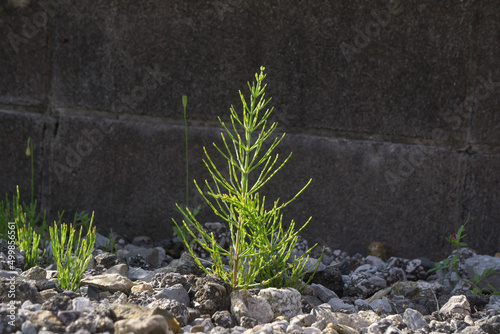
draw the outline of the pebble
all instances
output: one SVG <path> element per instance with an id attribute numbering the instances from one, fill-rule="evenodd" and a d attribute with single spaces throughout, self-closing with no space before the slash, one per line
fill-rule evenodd
<path id="1" fill-rule="evenodd" d="M 321 270 L 301 294 L 293 288 L 269 288 L 232 291 L 231 287 L 215 275 L 203 276 L 190 256 L 184 254 L 163 268 L 165 250 L 157 248 L 148 237 L 133 238 L 133 244 L 124 244 L 118 255 L 99 250 L 95 251 L 94 266 L 88 270 L 77 293 L 60 289 L 51 267 L 36 267 L 23 271 L 24 259 L 20 251 L 17 262 L 20 266 L 13 271 L 0 270 L 0 333 L 35 334 L 70 333 L 200 333 L 223 334 L 259 333 L 354 334 L 427 334 L 447 333 L 468 334 L 500 333 L 500 296 L 478 297 L 467 292 L 468 287 L 459 281 L 452 271 L 442 270 L 430 276 L 427 272 L 425 261 L 418 259 L 389 258 L 375 246 L 369 256 L 351 256 L 339 250 L 326 249 Z M 498 263 L 498 258 L 477 254 L 472 250 L 461 248 L 459 270 L 462 276 L 483 270 L 485 263 Z M 210 226 L 220 232 L 222 238 L 228 237 L 217 223 Z M 307 242 L 302 239 L 297 254 L 307 249 Z M 14 304 L 8 296 L 9 290 L 16 294 Z M 489 282 L 497 282 L 496 271 Z"/>

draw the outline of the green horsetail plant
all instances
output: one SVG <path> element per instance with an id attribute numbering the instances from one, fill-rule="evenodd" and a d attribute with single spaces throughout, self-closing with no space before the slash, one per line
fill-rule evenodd
<path id="1" fill-rule="evenodd" d="M 16 226 L 17 242 L 19 248 L 25 252 L 26 264 L 27 269 L 38 265 L 40 261 L 38 250 L 40 241 L 40 235 L 36 232 L 34 228 L 19 202 L 20 196 L 19 191 L 19 187 L 17 187 L 17 194 L 14 198 L 13 203 L 13 207 L 14 221 Z M 28 216 L 33 216 L 35 212 L 30 212 Z M 35 209 L 32 205 L 30 208 Z"/>
<path id="2" fill-rule="evenodd" d="M 178 231 L 188 231 L 180 234 L 184 244 L 197 263 L 207 274 L 212 272 L 203 266 L 194 251 L 188 238 L 195 240 L 199 245 L 210 253 L 213 260 L 211 270 L 221 277 L 235 289 L 242 289 L 259 285 L 266 287 L 292 287 L 300 289 L 301 279 L 308 270 L 315 272 L 320 263 L 319 259 L 312 268 L 306 267 L 310 250 L 301 256 L 292 258 L 292 252 L 298 240 L 298 233 L 309 223 L 310 219 L 296 232 L 293 219 L 287 229 L 283 228 L 281 210 L 297 198 L 311 182 L 311 180 L 294 196 L 288 201 L 280 204 L 277 199 L 269 210 L 265 207 L 265 197 L 260 198 L 259 191 L 285 164 L 290 158 L 291 154 L 278 165 L 278 153 L 273 157 L 273 151 L 282 140 L 286 134 L 270 139 L 278 124 L 273 123 L 268 127 L 268 119 L 274 108 L 264 110 L 269 102 L 265 100 L 264 67 L 260 67 L 260 74 L 255 74 L 256 82 L 247 84 L 250 90 L 250 99 L 248 103 L 243 94 L 239 92 L 243 108 L 240 116 L 231 105 L 231 128 L 218 118 L 229 139 L 221 132 L 223 148 L 213 144 L 215 148 L 227 162 L 227 171 L 224 173 L 216 166 L 205 148 L 204 164 L 212 176 L 213 185 L 205 181 L 209 191 L 205 195 L 195 180 L 196 187 L 213 211 L 229 225 L 231 240 L 230 249 L 225 249 L 217 243 L 212 233 L 208 234 L 187 207 L 184 211 L 187 217 L 182 223 L 183 230 L 174 219 Z M 229 270 L 226 270 L 224 259 L 229 259 Z M 268 139 L 272 141 L 267 149 L 263 148 Z M 178 210 L 183 210 L 177 205 Z"/>
<path id="3" fill-rule="evenodd" d="M 53 227 L 49 227 L 49 231 L 53 256 L 55 260 L 57 267 L 58 282 L 61 288 L 74 291 L 79 288 L 85 271 L 91 258 L 92 252 L 94 247 L 96 236 L 96 228 L 92 226 L 94 215 L 92 215 L 85 239 L 81 238 L 83 226 L 81 226 L 77 237 L 75 234 L 77 232 L 71 223 L 68 230 L 68 224 L 60 224 L 60 233 L 58 227 L 59 224 L 55 223 Z"/>

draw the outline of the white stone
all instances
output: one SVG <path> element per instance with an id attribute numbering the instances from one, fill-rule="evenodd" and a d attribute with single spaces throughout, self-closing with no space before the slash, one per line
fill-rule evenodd
<path id="1" fill-rule="evenodd" d="M 112 293 L 119 291 L 129 293 L 132 286 L 134 285 L 132 281 L 126 277 L 118 274 L 103 274 L 84 278 L 81 283 L 84 285 L 92 285 L 97 287 L 103 290 L 108 291 Z"/>
<path id="2" fill-rule="evenodd" d="M 72 302 L 73 310 L 77 311 L 81 311 L 91 309 L 93 308 L 92 302 L 87 298 L 85 297 L 77 297 L 72 300 Z"/>
<path id="3" fill-rule="evenodd" d="M 247 290 L 237 290 L 232 292 L 230 296 L 231 300 L 231 312 L 235 317 L 238 323 L 240 323 L 240 318 L 244 316 L 256 319 L 259 324 L 267 323 L 273 320 L 275 316 L 271 307 L 269 303 L 263 298 L 259 296 L 254 296 L 250 294 Z"/>
<path id="4" fill-rule="evenodd" d="M 156 333 L 173 334 L 173 331 L 169 327 L 164 317 L 160 315 L 154 315 L 154 316 L 134 318 L 116 321 L 114 324 L 115 334 L 142 333 Z"/>
<path id="5" fill-rule="evenodd" d="M 266 300 L 270 305 L 275 317 L 282 315 L 291 318 L 301 313 L 302 306 L 301 303 L 301 297 L 300 293 L 296 290 L 292 288 L 285 288 L 281 289 L 271 288 L 267 288 L 259 291 L 258 295 Z"/>
<path id="6" fill-rule="evenodd" d="M 448 302 L 443 305 L 439 311 L 440 313 L 447 314 L 451 313 L 454 314 L 462 314 L 466 315 L 471 314 L 471 310 L 470 305 L 465 295 L 460 295 L 458 296 L 452 296 L 448 301 Z"/>

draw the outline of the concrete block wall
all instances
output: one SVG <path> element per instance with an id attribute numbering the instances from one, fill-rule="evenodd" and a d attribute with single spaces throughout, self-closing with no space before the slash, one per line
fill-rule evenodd
<path id="1" fill-rule="evenodd" d="M 181 95 L 188 95 L 190 175 L 202 183 L 208 176 L 201 160 L 204 145 L 211 150 L 211 142 L 220 142 L 218 116 L 227 121 L 231 104 L 240 109 L 238 90 L 244 91 L 261 65 L 266 67 L 268 91 L 275 109 L 273 119 L 287 135 L 278 150 L 283 156 L 293 150 L 292 159 L 264 190 L 268 200 L 293 196 L 311 177 L 313 183 L 285 212 L 285 219 L 293 219 L 300 225 L 310 216 L 314 217 L 302 235 L 309 241 L 364 254 L 370 241 L 381 241 L 396 255 L 409 257 L 426 256 L 436 261 L 452 251 L 444 239 L 469 218 L 466 243 L 481 253 L 493 254 L 500 249 L 500 3 L 492 0 L 442 1 L 403 0 L 349 1 L 331 0 L 284 2 L 229 0 L 215 1 L 125 1 L 10 0 L 0 3 L 0 160 L 0 194 L 13 194 L 17 184 L 27 200 L 30 191 L 29 160 L 23 155 L 28 136 L 35 142 L 36 198 L 53 217 L 57 211 L 94 210 L 96 224 L 104 233 L 112 229 L 132 236 L 145 233 L 157 240 L 172 234 L 172 217 L 179 218 L 173 208 L 185 198 L 184 134 Z M 216 219 L 191 185 L 191 205 L 202 204 L 201 220 L 212 221 Z"/>

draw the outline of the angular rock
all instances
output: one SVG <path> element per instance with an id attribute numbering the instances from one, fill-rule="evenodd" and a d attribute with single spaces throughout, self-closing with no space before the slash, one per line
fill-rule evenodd
<path id="1" fill-rule="evenodd" d="M 142 334 L 169 334 L 174 332 L 168 327 L 167 321 L 161 316 L 157 315 L 147 317 L 143 317 L 121 320 L 114 323 L 115 334 L 127 334 L 131 333 Z"/>
<path id="2" fill-rule="evenodd" d="M 429 276 L 428 269 L 431 269 L 425 267 L 421 259 L 416 259 L 410 260 L 398 257 L 391 257 L 387 262 L 388 269 L 395 268 L 400 268 L 404 271 L 405 277 L 408 280 L 414 281 L 421 280 L 425 280 Z"/>
<path id="3" fill-rule="evenodd" d="M 132 281 L 126 277 L 118 274 L 104 274 L 88 277 L 82 279 L 82 285 L 92 285 L 97 287 L 100 289 L 113 293 L 119 291 L 129 293 L 132 286 L 134 285 Z"/>
<path id="4" fill-rule="evenodd" d="M 425 328 L 427 326 L 427 322 L 424 319 L 421 313 L 415 310 L 411 309 L 407 308 L 409 309 L 406 309 L 403 315 L 403 320 L 410 330 L 415 331 Z"/>
<path id="5" fill-rule="evenodd" d="M 182 304 L 175 300 L 165 299 L 161 299 L 159 300 L 155 300 L 146 304 L 146 307 L 153 309 L 159 308 L 160 309 L 165 310 L 171 313 L 177 320 L 180 325 L 184 326 L 188 324 L 189 315 L 189 311 L 186 305 Z"/>
<path id="6" fill-rule="evenodd" d="M 196 326 L 201 326 L 202 332 L 206 333 L 213 329 L 215 327 L 213 323 L 212 322 L 211 318 L 205 318 L 201 317 L 203 318 L 196 318 L 191 324 L 191 325 Z"/>
<path id="7" fill-rule="evenodd" d="M 142 268 L 138 267 L 130 267 L 129 270 L 128 278 L 135 281 L 138 280 L 146 282 L 150 282 L 154 276 L 155 272 L 150 270 L 146 270 Z"/>
<path id="8" fill-rule="evenodd" d="M 45 289 L 47 290 L 40 291 L 40 293 L 43 297 L 45 300 L 49 300 L 51 298 L 59 295 L 59 293 L 54 289 Z"/>
<path id="9" fill-rule="evenodd" d="M 162 268 L 162 272 L 170 272 L 177 273 L 183 275 L 190 275 L 188 274 L 200 275 L 204 273 L 195 262 L 192 256 L 188 252 L 184 252 L 179 259 L 175 259 L 171 262 L 169 264 L 166 268 Z"/>
<path id="10" fill-rule="evenodd" d="M 388 298 L 384 298 L 380 299 L 377 299 L 370 303 L 369 305 L 372 309 L 374 311 L 378 314 L 390 314 L 392 311 L 391 303 L 386 299 Z"/>
<path id="11" fill-rule="evenodd" d="M 169 328 L 176 334 L 183 332 L 179 323 L 172 313 L 166 309 L 156 307 L 154 308 L 153 308 L 149 311 L 148 316 L 159 315 L 163 316 L 167 322 Z"/>
<path id="12" fill-rule="evenodd" d="M 47 278 L 47 271 L 44 269 L 38 266 L 35 266 L 22 273 L 21 276 L 34 280 L 46 280 Z"/>
<path id="13" fill-rule="evenodd" d="M 342 275 L 340 271 L 336 266 L 332 265 L 327 265 L 324 270 L 315 274 L 311 282 L 311 283 L 315 283 L 320 284 L 333 291 L 340 297 L 343 297 L 344 291 L 344 283 L 342 279 Z"/>
<path id="14" fill-rule="evenodd" d="M 338 298 L 339 296 L 333 291 L 320 284 L 313 283 L 310 285 L 315 294 L 318 298 L 320 300 L 325 303 L 326 302 L 333 298 Z"/>
<path id="15" fill-rule="evenodd" d="M 243 318 L 252 319 L 258 324 L 268 323 L 273 320 L 275 316 L 270 305 L 267 300 L 259 296 L 254 296 L 246 290 L 245 289 L 233 291 L 230 296 L 231 304 L 231 314 L 235 317 L 237 322 L 243 327 L 249 328 L 241 322 Z"/>
<path id="16" fill-rule="evenodd" d="M 37 303 L 42 304 L 45 300 L 35 287 L 24 281 L 15 279 L 13 280 L 5 278 L 0 278 L 0 303 L 9 303 L 12 298 L 8 295 L 14 295 L 16 301 L 23 302 L 29 300 L 35 304 Z"/>
<path id="17" fill-rule="evenodd" d="M 82 314 L 82 313 L 83 312 L 70 310 L 71 311 L 58 311 L 57 314 L 57 318 L 66 326 L 67 326 L 76 321 Z"/>
<path id="18" fill-rule="evenodd" d="M 85 297 L 77 297 L 72 300 L 72 309 L 76 311 L 82 311 L 92 309 L 93 305 L 91 301 L 87 298 Z"/>
<path id="19" fill-rule="evenodd" d="M 129 273 L 129 268 L 126 264 L 122 263 L 121 264 L 117 264 L 108 269 L 105 273 L 106 274 L 118 274 L 124 276 L 124 277 L 128 277 Z"/>
<path id="20" fill-rule="evenodd" d="M 124 304 L 116 304 L 112 305 L 112 308 L 118 320 L 128 319 L 138 317 L 146 317 L 149 311 L 148 309 L 142 306 L 137 305 L 137 304 L 126 303 Z"/>
<path id="21" fill-rule="evenodd" d="M 397 296 L 399 296 L 401 303 L 405 305 L 403 310 L 397 310 L 403 312 L 406 307 L 412 308 L 424 315 L 429 315 L 437 309 L 436 298 L 436 290 L 441 286 L 437 283 L 431 283 L 423 281 L 411 282 L 413 281 L 405 281 L 401 282 L 398 282 L 392 286 L 389 295 L 389 299 L 397 301 Z"/>
<path id="22" fill-rule="evenodd" d="M 488 334 L 493 334 L 500 333 L 500 315 L 494 315 L 489 317 L 481 319 L 477 321 L 476 321 L 475 325 Z"/>
<path id="23" fill-rule="evenodd" d="M 123 249 L 117 251 L 116 254 L 119 259 L 124 259 L 129 266 L 141 267 L 144 269 L 148 270 L 159 267 L 161 264 L 158 249 L 154 248 L 139 248 L 131 250 Z M 141 262 L 140 260 L 141 258 L 146 261 L 151 267 L 146 266 L 142 265 L 137 265 L 137 261 Z"/>
<path id="24" fill-rule="evenodd" d="M 53 312 L 71 310 L 73 306 L 72 304 L 72 300 L 67 296 L 63 295 L 57 295 L 53 297 L 52 297 L 44 302 L 42 305 L 41 309 L 43 310 L 47 310 Z"/>
<path id="25" fill-rule="evenodd" d="M 461 295 L 459 296 L 453 296 L 449 299 L 447 303 L 442 306 L 439 311 L 439 313 L 446 314 L 461 314 L 466 315 L 471 314 L 471 310 L 469 302 L 466 297 L 467 296 Z"/>
<path id="26" fill-rule="evenodd" d="M 270 305 L 275 317 L 280 316 L 285 316 L 291 318 L 301 313 L 301 297 L 300 293 L 296 290 L 292 288 L 284 288 L 280 289 L 272 288 L 267 288 L 259 291 L 258 296 L 265 299 Z"/>
<path id="27" fill-rule="evenodd" d="M 140 284 L 134 285 L 131 289 L 131 294 L 135 294 L 138 295 L 142 293 L 153 294 L 154 291 L 151 285 L 147 283 L 143 283 L 145 284 Z"/>
<path id="28" fill-rule="evenodd" d="M 213 323 L 217 326 L 228 328 L 234 327 L 236 323 L 233 317 L 229 311 L 225 310 L 215 312 L 212 318 Z"/>
<path id="29" fill-rule="evenodd" d="M 45 310 L 35 311 L 30 317 L 30 320 L 35 327 L 39 328 L 44 327 L 48 330 L 57 333 L 63 333 L 66 327 L 58 318 L 49 311 Z"/>
<path id="30" fill-rule="evenodd" d="M 481 275 L 488 269 L 492 268 L 493 272 L 478 283 L 478 288 L 488 288 L 490 285 L 498 289 L 500 286 L 500 258 L 486 255 L 475 255 L 465 260 L 465 268 L 468 274 L 469 278 L 473 278 L 477 275 Z"/>
<path id="31" fill-rule="evenodd" d="M 96 265 L 102 266 L 107 269 L 111 268 L 117 264 L 117 255 L 112 253 L 106 252 L 102 252 L 104 253 L 99 254 L 94 257 Z"/>
<path id="32" fill-rule="evenodd" d="M 187 306 L 190 306 L 190 300 L 189 296 L 187 292 L 181 284 L 175 284 L 175 285 L 165 288 L 164 288 L 156 293 L 154 295 L 155 298 L 163 298 L 172 299 L 177 301 Z"/>
<path id="33" fill-rule="evenodd" d="M 193 305 L 198 308 L 202 314 L 209 314 L 211 317 L 216 311 L 229 310 L 230 304 L 230 299 L 231 287 L 218 276 L 216 275 L 208 275 L 199 279 L 198 278 L 195 288 L 195 294 L 193 298 Z"/>
<path id="34" fill-rule="evenodd" d="M 370 269 L 366 271 L 361 270 L 364 266 L 358 268 L 356 272 L 350 274 L 345 284 L 344 291 L 347 296 L 357 296 L 364 299 L 369 297 L 378 291 L 386 287 L 387 287 L 387 281 L 382 277 L 382 273 L 379 273 L 373 268 L 369 265 L 367 265 Z"/>
<path id="35" fill-rule="evenodd" d="M 327 302 L 331 307 L 334 312 L 342 311 L 351 310 L 353 311 L 355 308 L 355 306 L 351 304 L 345 303 L 342 299 L 338 298 L 332 298 Z"/>
<path id="36" fill-rule="evenodd" d="M 313 314 L 300 314 L 290 319 L 290 325 L 297 325 L 301 327 L 309 327 L 314 323 L 315 323 L 317 319 L 316 318 Z"/>
<path id="37" fill-rule="evenodd" d="M 189 284 L 186 278 L 182 275 L 178 273 L 174 272 L 159 272 L 161 273 L 156 273 L 151 281 L 152 286 L 155 288 L 160 288 L 169 287 L 177 284 L 181 284 L 187 292 L 191 288 L 191 284 Z"/>

